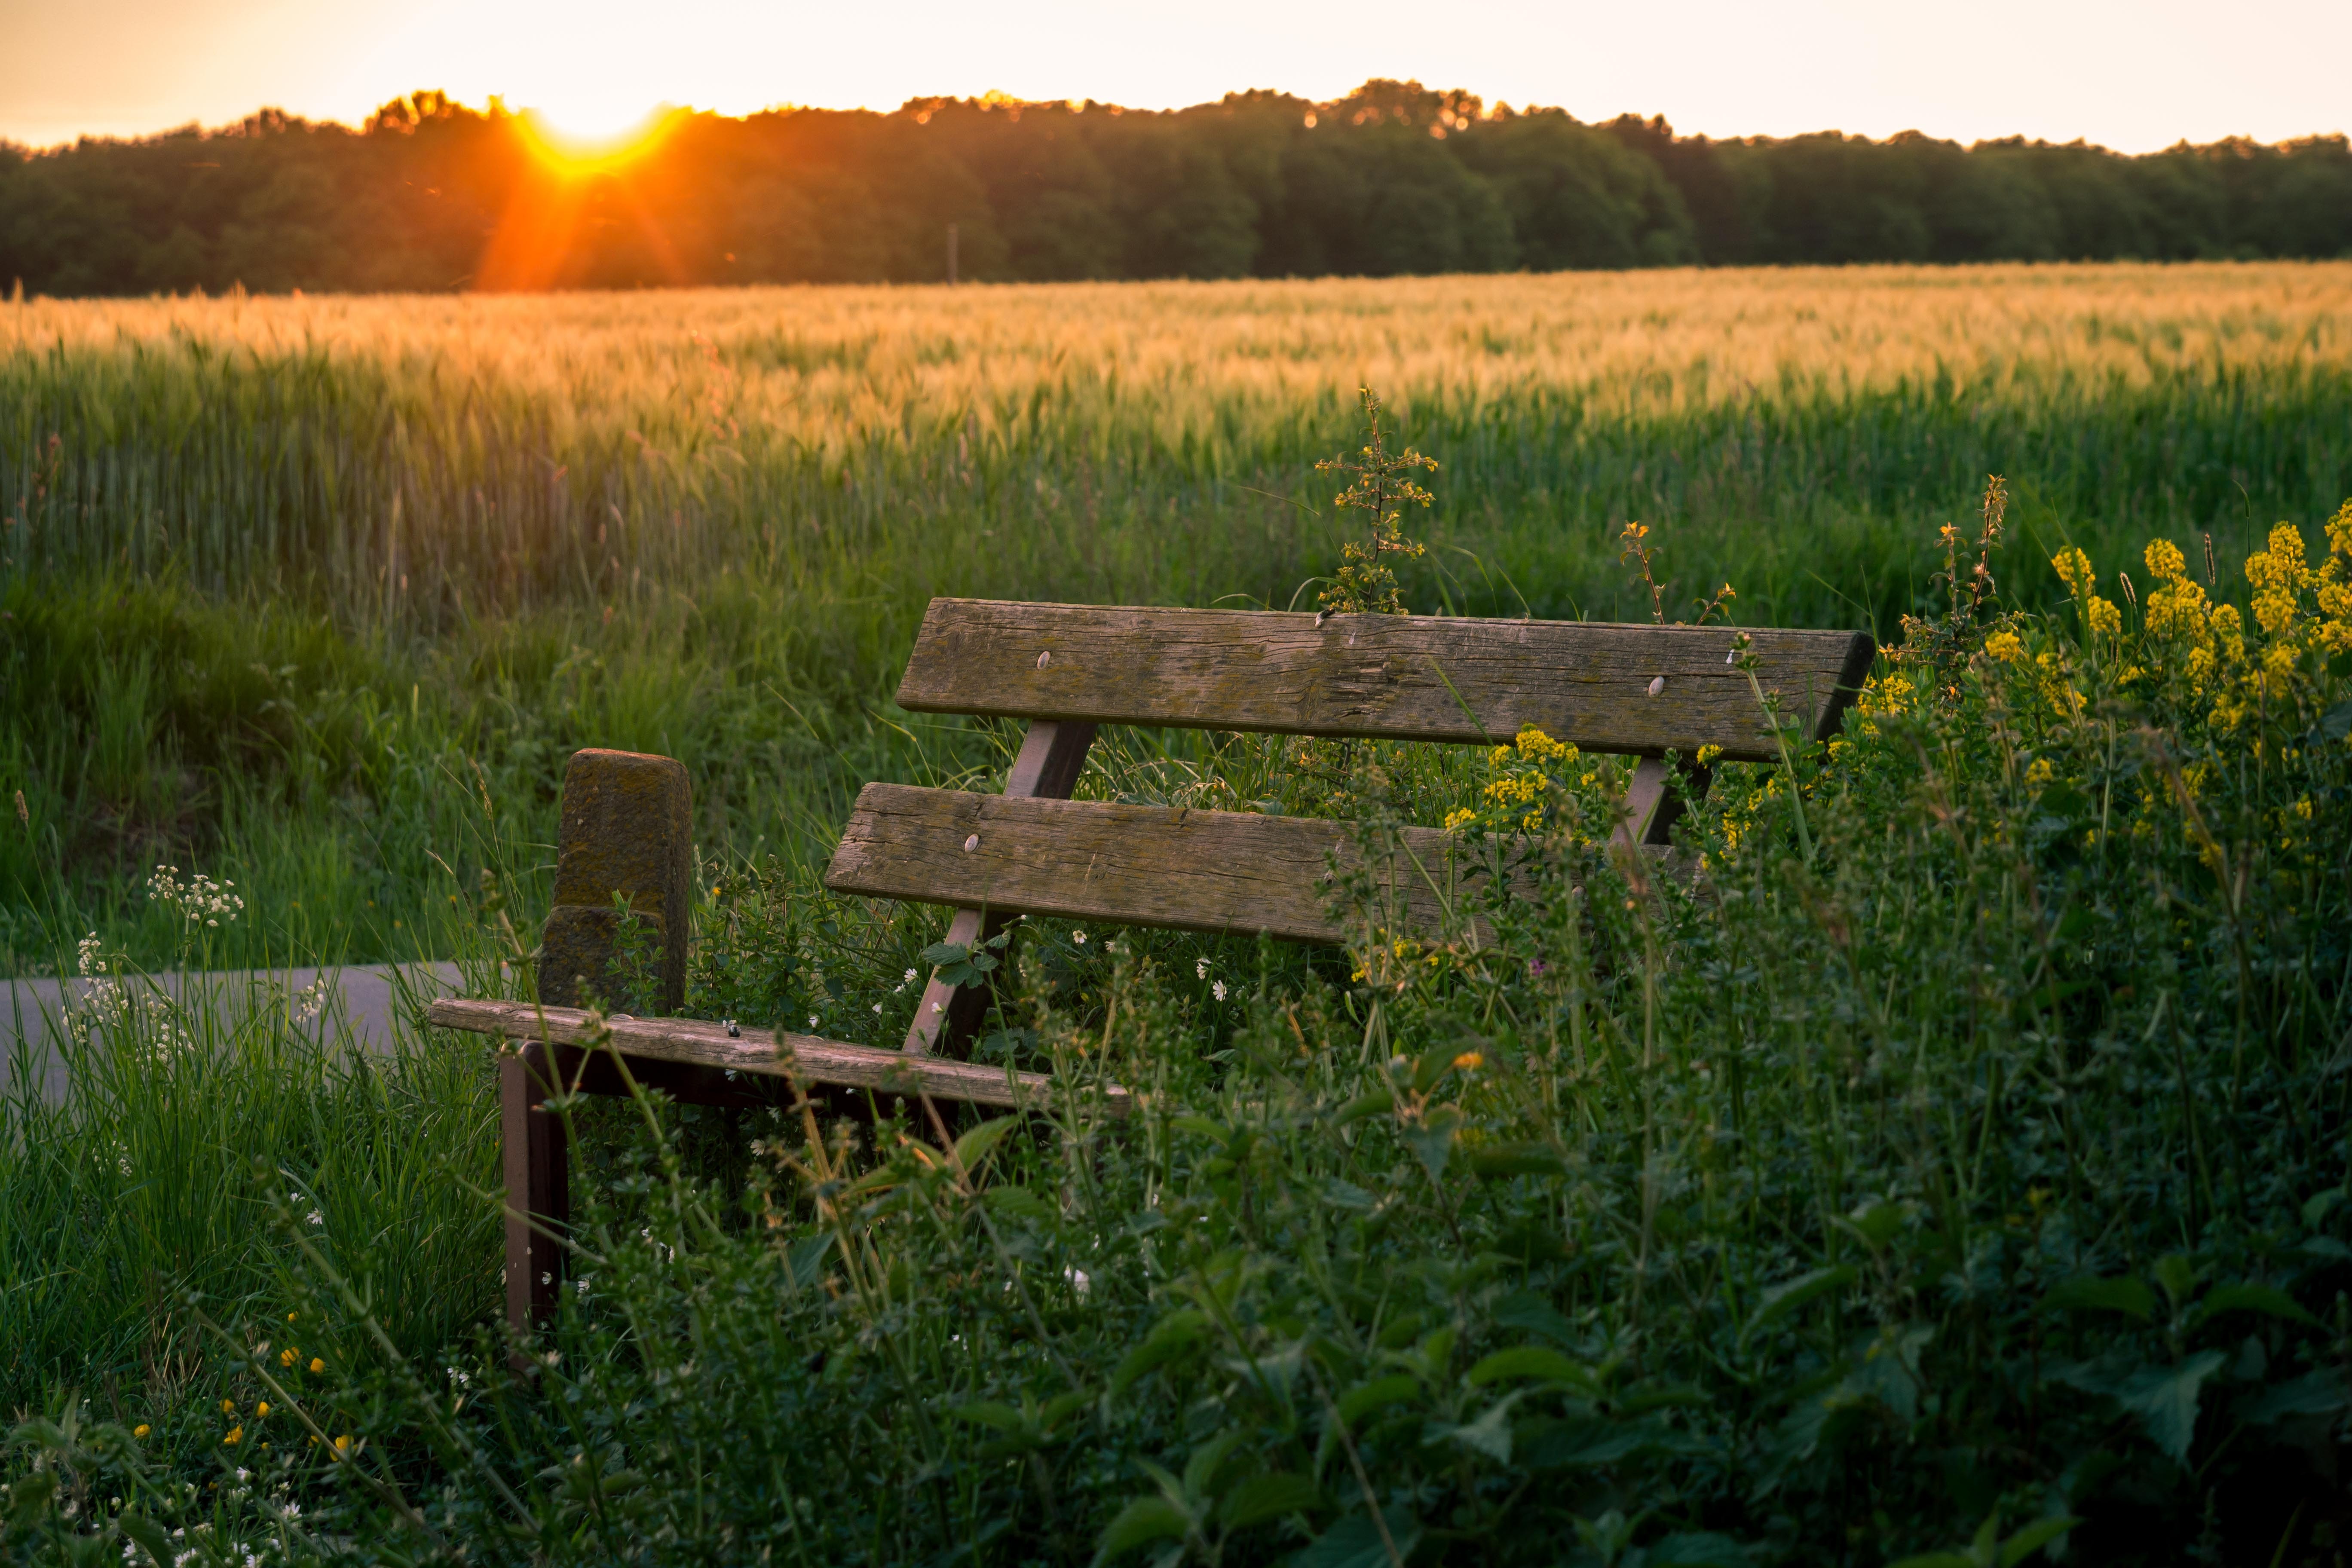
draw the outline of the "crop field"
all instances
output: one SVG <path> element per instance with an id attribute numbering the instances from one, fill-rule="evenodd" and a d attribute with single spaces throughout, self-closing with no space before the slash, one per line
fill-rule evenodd
<path id="1" fill-rule="evenodd" d="M 541 297 L 17 302 L 0 310 L 0 578 L 16 616 L 0 733 L 0 791 L 24 789 L 36 831 L 0 852 L 0 952 L 20 973 L 98 928 L 152 960 L 170 926 L 142 917 L 147 869 L 200 856 L 270 897 L 220 956 L 259 963 L 268 941 L 340 958 L 434 956 L 453 891 L 427 847 L 470 883 L 478 856 L 436 784 L 459 752 L 526 806 L 539 837 L 560 756 L 587 737 L 685 758 L 703 798 L 709 854 L 821 856 L 857 782 L 971 761 L 967 737 L 880 716 L 920 607 L 934 593 L 1101 602 L 1304 604 L 1339 539 L 1311 462 L 1349 443 L 1356 386 L 1374 385 L 1443 468 L 1410 601 L 1424 611 L 1620 619 L 1645 613 L 1613 543 L 1627 519 L 1655 526 L 1677 598 L 1733 582 L 1749 623 L 1874 626 L 1885 641 L 1927 590 L 1936 527 L 1966 512 L 1989 471 L 2009 476 L 2015 520 L 2033 538 L 2008 581 L 2029 599 L 2048 595 L 2050 549 L 2204 531 L 2239 556 L 2280 516 L 2325 516 L 2352 482 L 2352 264 L 1678 272 L 1297 283 L 762 289 Z"/>
<path id="2" fill-rule="evenodd" d="M 1681 271 L 1354 281 L 780 289 L 502 297 L 9 300 L 0 315 L 0 964 L 98 984 L 67 1026 L 69 1097 L 0 1096 L 1 1551 L 267 1562 L 821 1562 L 1748 1564 L 2035 1561 L 2342 1563 L 2352 1517 L 2352 263 Z M 1647 621 L 1652 595 L 1621 539 L 1645 523 L 1668 620 L 1728 583 L 1740 624 L 1869 628 L 1887 651 L 1843 736 L 1771 764 L 1723 765 L 1682 825 L 1681 880 L 1611 854 L 1615 773 L 1525 736 L 1487 749 L 1309 745 L 1183 732 L 1107 731 L 1079 793 L 1426 825 L 1541 847 L 1528 885 L 1460 931 L 1324 950 L 1035 922 L 1007 963 L 983 1059 L 1149 1087 L 1143 1115 L 974 1124 L 943 1161 L 902 1105 L 837 1121 L 581 1103 L 575 1277 L 558 1321 L 524 1346 L 499 1328 L 495 1080 L 484 1042 L 415 1027 L 373 1059 L 275 1017 L 140 1001 L 138 969 L 457 959 L 474 995 L 526 995 L 564 758 L 583 744 L 667 752 L 691 771 L 699 864 L 688 1011 L 895 1044 L 940 917 L 830 896 L 814 879 L 866 780 L 995 787 L 1011 731 L 898 710 L 890 695 L 930 596 L 1311 607 L 1355 532 L 1314 462 L 1360 444 L 1362 385 L 1437 468 L 1399 577 L 1412 612 Z"/>

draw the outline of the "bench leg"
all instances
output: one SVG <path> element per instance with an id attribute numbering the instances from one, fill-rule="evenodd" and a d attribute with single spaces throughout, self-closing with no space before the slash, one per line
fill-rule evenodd
<path id="1" fill-rule="evenodd" d="M 508 1210 L 505 1222 L 506 1299 L 509 1323 L 520 1335 L 548 1319 L 554 1310 L 564 1274 L 564 1250 L 554 1239 L 535 1231 L 522 1216 L 530 1215 L 559 1234 L 570 1222 L 567 1135 L 562 1119 L 545 1109 L 542 1100 L 554 1078 L 545 1047 L 533 1043 L 507 1055 L 500 1062 L 501 1142 Z"/>

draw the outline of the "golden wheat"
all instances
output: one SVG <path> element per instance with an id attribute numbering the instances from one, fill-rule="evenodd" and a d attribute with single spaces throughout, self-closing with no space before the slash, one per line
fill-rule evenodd
<path id="1" fill-rule="evenodd" d="M 816 448 L 890 435 L 916 410 L 983 429 L 1053 410 L 1180 438 L 1209 433 L 1219 419 L 1320 416 L 1368 382 L 1408 411 L 1416 398 L 1485 400 L 1544 389 L 1576 390 L 1595 411 L 1664 412 L 1750 397 L 1832 395 L 1946 380 L 1964 394 L 2007 396 L 2145 383 L 2171 374 L 2352 366 L 2352 262 L 1761 269 L 1232 283 L 750 289 L 613 294 L 27 300 L 0 310 L 0 350 L 131 352 L 194 343 L 269 352 L 311 345 L 449 377 L 505 383 L 590 424 L 684 405 Z"/>

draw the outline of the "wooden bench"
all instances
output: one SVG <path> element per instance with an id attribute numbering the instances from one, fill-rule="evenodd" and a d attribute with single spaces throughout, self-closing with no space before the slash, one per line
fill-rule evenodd
<path id="1" fill-rule="evenodd" d="M 984 942 L 1025 915 L 1333 942 L 1345 934 L 1328 909 L 1331 873 L 1360 854 L 1349 825 L 1323 820 L 1070 799 L 1099 724 L 1164 726 L 1322 737 L 1493 744 L 1531 724 L 1585 751 L 1637 756 L 1622 838 L 1659 846 L 1680 806 L 1664 755 L 1690 763 L 1706 745 L 1729 761 L 1774 761 L 1780 751 L 1728 628 L 1097 606 L 940 599 L 930 604 L 896 699 L 908 710 L 1026 720 L 1026 733 L 1000 795 L 869 783 L 860 795 L 824 879 L 835 890 L 954 907 L 948 942 Z M 557 879 L 538 965 L 540 1004 L 436 1001 L 430 1022 L 523 1042 L 501 1061 L 509 1315 L 520 1327 L 555 1300 L 569 1203 L 563 1125 L 542 1103 L 559 1083 L 583 1092 L 625 1093 L 628 1079 L 690 1103 L 746 1104 L 775 1079 L 1008 1107 L 1039 1105 L 1057 1091 L 1049 1079 L 959 1060 L 982 1026 L 988 992 L 930 979 L 902 1048 L 890 1050 L 722 1024 L 614 1015 L 610 1051 L 583 1051 L 593 1019 L 576 1004 L 649 989 L 654 1013 L 675 1013 L 683 1003 L 690 900 L 689 781 L 669 758 L 583 750 L 566 770 Z M 1755 677 L 1806 736 L 1827 738 L 1863 682 L 1876 648 L 1858 632 L 1749 630 Z M 1412 924 L 1435 924 L 1436 896 L 1421 876 L 1388 879 Z M 1404 846 L 1423 867 L 1448 863 L 1452 836 L 1408 828 Z M 640 975 L 625 973 L 625 920 L 635 921 Z M 1125 1110 L 1123 1089 L 1094 1087 L 1106 1110 Z"/>

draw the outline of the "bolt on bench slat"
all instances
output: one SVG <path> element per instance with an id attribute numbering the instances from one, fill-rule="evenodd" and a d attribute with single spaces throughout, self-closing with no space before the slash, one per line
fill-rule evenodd
<path id="1" fill-rule="evenodd" d="M 1030 914 L 1215 932 L 1269 933 L 1282 940 L 1339 942 L 1346 933 L 1326 912 L 1328 859 L 1334 853 L 1343 869 L 1361 863 L 1352 825 L 1311 819 L 1113 803 L 1016 798 L 877 783 L 863 789 L 824 880 L 835 891 L 988 910 L 992 914 Z M 1404 851 L 1379 878 L 1395 900 L 1400 926 L 1434 933 L 1445 925 L 1444 905 L 1487 876 L 1459 837 L 1433 829 L 1407 828 L 1400 835 Z"/>
<path id="2" fill-rule="evenodd" d="M 1089 606 L 941 598 L 932 600 L 896 700 L 909 710 L 1317 735 L 1472 743 L 1506 741 L 1529 723 L 1590 752 L 1651 756 L 1718 744 L 1727 761 L 1770 761 L 1779 755 L 1744 671 L 1727 662 L 1736 634 L 1731 628 L 1405 616 Z M 1759 680 L 1814 738 L 1834 733 L 1876 650 L 1865 634 L 1758 628 L 1748 632 Z"/>

